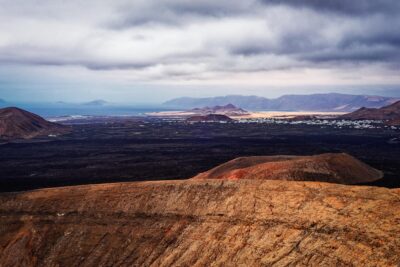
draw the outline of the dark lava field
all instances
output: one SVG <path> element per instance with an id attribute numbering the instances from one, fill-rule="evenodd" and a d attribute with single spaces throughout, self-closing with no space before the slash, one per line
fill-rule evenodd
<path id="1" fill-rule="evenodd" d="M 47 187 L 97 183 L 152 180 L 185 179 L 239 156 L 272 155 L 310 155 L 331 152 L 346 152 L 384 172 L 386 177 L 369 185 L 391 187 L 400 187 L 400 131 L 385 129 L 340 129 L 329 126 L 291 125 L 252 123 L 243 124 L 235 123 L 203 123 L 189 124 L 182 122 L 170 122 L 153 119 L 132 119 L 125 121 L 102 121 L 94 123 L 72 125 L 73 130 L 70 134 L 54 138 L 41 138 L 7 143 L 3 142 L 0 146 L 0 191 L 16 191 Z"/>

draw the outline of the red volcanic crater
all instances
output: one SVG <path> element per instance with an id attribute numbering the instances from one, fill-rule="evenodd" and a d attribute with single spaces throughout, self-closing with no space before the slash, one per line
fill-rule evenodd
<path id="1" fill-rule="evenodd" d="M 370 182 L 383 178 L 383 173 L 375 169 L 347 154 L 343 153 L 331 153 L 312 156 L 265 156 L 245 157 L 237 158 L 214 168 L 206 172 L 199 174 L 191 179 L 226 179 L 231 180 L 248 179 L 271 180 L 308 181 L 313 181 L 328 182 L 346 184 L 354 184 Z"/>

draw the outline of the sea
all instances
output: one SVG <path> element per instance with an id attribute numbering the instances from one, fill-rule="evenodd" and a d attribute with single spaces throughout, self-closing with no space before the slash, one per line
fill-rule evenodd
<path id="1" fill-rule="evenodd" d="M 165 107 L 161 105 L 155 105 L 151 104 L 147 105 L 139 104 L 141 105 L 113 105 L 115 104 L 97 106 L 97 105 L 72 104 L 60 103 L 8 103 L 7 106 L 14 106 L 28 111 L 48 119 L 55 121 L 59 118 L 80 118 L 90 116 L 110 116 L 114 117 L 119 116 L 145 116 L 149 113 L 174 110 Z"/>

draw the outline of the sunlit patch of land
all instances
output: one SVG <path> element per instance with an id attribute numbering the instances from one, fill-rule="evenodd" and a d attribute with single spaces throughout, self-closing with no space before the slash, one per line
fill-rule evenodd
<path id="1" fill-rule="evenodd" d="M 244 119 L 249 118 L 249 119 L 254 118 L 272 118 L 289 119 L 294 118 L 300 116 L 308 116 L 329 117 L 336 117 L 345 114 L 344 112 L 323 112 L 301 111 L 261 111 L 259 112 L 250 112 L 249 115 L 245 115 L 238 117 L 232 117 L 235 118 L 240 118 Z"/>
<path id="2" fill-rule="evenodd" d="M 272 118 L 289 119 L 294 118 L 300 116 L 307 116 L 330 117 L 336 117 L 345 114 L 344 112 L 329 112 L 307 111 L 258 111 L 256 112 L 251 112 L 247 115 L 234 116 L 230 116 L 231 118 L 236 119 L 243 119 Z M 158 112 L 146 113 L 146 115 L 154 117 L 187 117 L 197 115 L 195 112 L 187 111 L 164 111 L 162 112 Z"/>

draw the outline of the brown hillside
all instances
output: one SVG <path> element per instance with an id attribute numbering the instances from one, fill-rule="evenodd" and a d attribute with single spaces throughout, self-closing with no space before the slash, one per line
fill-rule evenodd
<path id="1" fill-rule="evenodd" d="M 271 156 L 249 157 L 238 158 L 216 167 L 204 173 L 197 175 L 192 179 L 227 179 L 231 180 L 244 179 L 289 180 L 290 181 L 317 181 L 347 184 L 365 183 L 377 180 L 383 177 L 383 173 L 369 166 L 349 155 L 344 153 L 340 153 L 323 154 L 314 156 Z"/>
<path id="2" fill-rule="evenodd" d="M 358 120 L 382 120 L 386 121 L 395 120 L 400 120 L 400 101 L 399 101 L 390 105 L 380 108 L 365 108 L 365 107 L 348 114 L 343 115 L 339 118 L 345 119 Z"/>
<path id="3" fill-rule="evenodd" d="M 9 139 L 16 139 L 20 138 L 27 139 L 32 138 L 38 136 L 42 136 L 52 134 L 62 134 L 68 132 L 69 128 L 58 124 L 47 121 L 41 117 L 37 115 L 21 109 L 13 107 L 6 108 L 0 109 L 0 138 Z"/>
<path id="4" fill-rule="evenodd" d="M 69 187 L 0 195 L 0 266 L 248 266 L 396 266 L 400 261 L 400 191 L 373 187 L 348 186 L 326 183 L 248 180 L 232 181 L 209 180 L 146 182 Z"/>
<path id="5" fill-rule="evenodd" d="M 400 126 L 400 118 L 396 119 L 393 119 L 388 121 L 387 124 L 391 126 Z"/>

